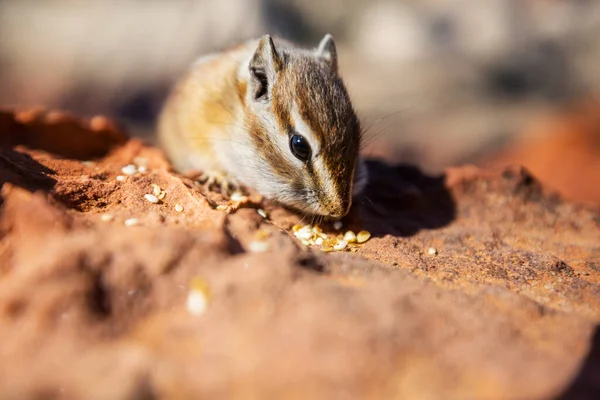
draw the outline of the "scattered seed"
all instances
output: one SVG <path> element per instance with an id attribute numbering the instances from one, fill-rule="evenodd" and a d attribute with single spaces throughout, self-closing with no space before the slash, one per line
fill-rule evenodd
<path id="1" fill-rule="evenodd" d="M 96 164 L 92 161 L 84 161 L 80 162 L 85 166 L 88 167 L 92 167 Z"/>
<path id="2" fill-rule="evenodd" d="M 249 243 L 248 248 L 251 252 L 259 253 L 260 252 L 265 252 L 269 250 L 270 246 L 268 242 L 262 241 L 253 241 Z"/>
<path id="3" fill-rule="evenodd" d="M 116 180 L 120 182 L 122 182 L 126 180 L 126 177 L 122 175 L 118 175 L 117 177 L 116 175 Z"/>
<path id="4" fill-rule="evenodd" d="M 114 217 L 110 214 L 104 214 L 100 216 L 101 221 L 107 222 L 113 220 Z"/>
<path id="5" fill-rule="evenodd" d="M 371 237 L 371 233 L 369 231 L 363 230 L 362 230 L 356 235 L 356 239 L 358 243 L 365 243 Z"/>
<path id="6" fill-rule="evenodd" d="M 438 251 L 434 247 L 430 247 L 427 251 L 428 254 L 431 255 L 437 255 Z"/>
<path id="7" fill-rule="evenodd" d="M 333 224 L 333 228 L 336 230 L 341 230 L 343 226 L 343 223 L 340 221 L 335 221 Z"/>
<path id="8" fill-rule="evenodd" d="M 248 198 L 241 193 L 242 192 L 236 191 L 231 194 L 230 199 L 235 202 L 242 202 L 248 200 L 246 199 Z"/>
<path id="9" fill-rule="evenodd" d="M 165 197 L 167 193 L 166 191 L 163 191 L 157 196 L 159 200 L 163 200 Z"/>
<path id="10" fill-rule="evenodd" d="M 324 241 L 325 240 L 321 237 L 317 237 L 314 241 L 315 244 L 318 245 L 322 245 Z"/>
<path id="11" fill-rule="evenodd" d="M 218 205 L 216 208 L 216 210 L 223 211 L 228 209 L 228 206 L 226 205 Z"/>
<path id="12" fill-rule="evenodd" d="M 155 195 L 151 194 L 145 194 L 144 196 L 146 200 L 150 202 L 155 204 L 159 202 L 159 200 Z"/>
<path id="13" fill-rule="evenodd" d="M 139 223 L 139 219 L 137 218 L 130 218 L 124 221 L 125 226 L 129 226 L 128 227 L 137 225 Z"/>
<path id="14" fill-rule="evenodd" d="M 309 226 L 306 226 L 301 228 L 293 234 L 297 237 L 302 240 L 308 240 L 312 238 L 313 234 Z"/>
<path id="15" fill-rule="evenodd" d="M 349 243 L 354 243 L 357 241 L 357 237 L 353 231 L 348 231 L 344 234 L 343 239 L 344 240 Z"/>
<path id="16" fill-rule="evenodd" d="M 146 173 L 147 171 L 147 167 L 143 165 L 142 165 L 138 167 L 138 172 L 142 173 Z"/>
<path id="17" fill-rule="evenodd" d="M 137 172 L 138 171 L 136 166 L 132 164 L 129 164 L 121 169 L 122 173 L 129 176 L 135 175 Z"/>
<path id="18" fill-rule="evenodd" d="M 180 213 L 183 212 L 184 208 L 179 204 L 175 204 L 174 208 L 176 212 Z"/>
<path id="19" fill-rule="evenodd" d="M 153 183 L 151 185 L 153 189 L 153 194 L 156 196 L 161 195 L 159 194 L 163 191 L 162 190 L 159 185 Z"/>
<path id="20" fill-rule="evenodd" d="M 347 246 L 348 244 L 349 243 L 344 240 L 339 240 L 333 247 L 333 248 L 335 251 L 339 251 L 344 250 Z"/>
<path id="21" fill-rule="evenodd" d="M 187 300 L 187 309 L 190 314 L 195 316 L 199 316 L 205 313 L 208 307 L 209 302 L 210 298 L 210 290 L 206 282 L 200 278 L 194 278 L 191 283 L 189 292 Z"/>
<path id="22" fill-rule="evenodd" d="M 261 209 L 257 209 L 256 211 L 262 218 L 267 219 L 268 217 L 267 212 L 266 214 L 265 210 Z"/>

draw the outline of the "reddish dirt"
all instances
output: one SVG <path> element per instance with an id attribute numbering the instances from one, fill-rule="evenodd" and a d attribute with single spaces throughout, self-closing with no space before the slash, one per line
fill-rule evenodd
<path id="1" fill-rule="evenodd" d="M 0 168 L 2 212 L 0 222 L 0 397 L 25 399 L 322 398 L 489 398 L 500 399 L 595 398 L 600 392 L 600 334 L 596 327 L 600 317 L 600 215 L 596 208 L 570 203 L 547 191 L 522 168 L 484 170 L 473 167 L 455 168 L 438 177 L 425 176 L 415 168 L 370 161 L 371 182 L 345 223 L 349 228 L 371 230 L 373 238 L 349 252 L 329 253 L 303 246 L 288 232 L 300 217 L 270 203 L 261 204 L 270 217 L 266 220 L 249 207 L 228 215 L 213 206 L 223 199 L 173 172 L 159 150 L 125 138 L 110 122 L 81 121 L 67 115 L 37 111 L 31 120 L 7 111 L 0 114 L 1 137 Z M 185 309 L 191 280 L 201 277 L 211 290 L 210 302 L 204 315 L 194 316 Z M 148 171 L 118 181 L 122 166 L 144 158 Z M 151 191 L 155 183 L 168 193 L 160 204 L 152 204 L 142 197 Z M 271 249 L 263 254 L 249 251 L 257 233 L 266 237 Z M 128 218 L 139 218 L 137 226 L 124 226 Z M 175 203 L 184 207 L 181 213 L 174 211 Z"/>

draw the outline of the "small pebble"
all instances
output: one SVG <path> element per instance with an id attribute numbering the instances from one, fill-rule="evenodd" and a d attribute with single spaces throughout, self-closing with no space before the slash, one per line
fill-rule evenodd
<path id="1" fill-rule="evenodd" d="M 267 219 L 268 217 L 267 213 L 262 209 L 257 209 L 256 211 L 262 218 Z"/>
<path id="2" fill-rule="evenodd" d="M 159 202 L 159 199 L 155 196 L 152 194 L 145 194 L 144 196 L 146 200 L 150 202 L 155 204 Z"/>
<path id="3" fill-rule="evenodd" d="M 122 173 L 129 176 L 135 175 L 137 172 L 138 171 L 136 166 L 132 164 L 130 164 L 122 168 Z"/>
<path id="4" fill-rule="evenodd" d="M 126 177 L 122 175 L 118 175 L 117 177 L 116 175 L 116 180 L 120 182 L 122 182 L 126 180 Z"/>
<path id="5" fill-rule="evenodd" d="M 137 218 L 130 218 L 124 221 L 125 226 L 129 226 L 128 227 L 137 225 L 139 223 L 139 219 Z"/>
<path id="6" fill-rule="evenodd" d="M 113 220 L 113 216 L 110 214 L 104 214 L 100 216 L 101 221 L 107 222 Z"/>
<path id="7" fill-rule="evenodd" d="M 371 233 L 369 231 L 363 230 L 362 229 L 356 236 L 357 242 L 360 243 L 365 243 L 371 237 Z"/>
<path id="8" fill-rule="evenodd" d="M 133 159 L 134 164 L 141 166 L 147 166 L 149 160 L 145 157 L 138 156 Z"/>
<path id="9" fill-rule="evenodd" d="M 264 241 L 253 241 L 249 243 L 248 248 L 250 251 L 256 253 L 269 251 L 270 247 L 269 243 Z"/>
<path id="10" fill-rule="evenodd" d="M 436 249 L 432 247 L 430 247 L 427 251 L 428 254 L 431 255 L 437 255 L 437 249 Z"/>
<path id="11" fill-rule="evenodd" d="M 175 204 L 174 208 L 176 212 L 180 213 L 183 212 L 184 208 L 179 204 Z"/>

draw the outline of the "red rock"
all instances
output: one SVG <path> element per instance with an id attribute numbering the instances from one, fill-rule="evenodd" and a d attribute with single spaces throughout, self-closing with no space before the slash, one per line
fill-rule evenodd
<path id="1" fill-rule="evenodd" d="M 222 198 L 173 173 L 159 150 L 125 138 L 107 122 L 89 124 L 72 118 L 62 131 L 54 117 L 40 122 L 38 113 L 10 114 L 0 114 L 1 137 L 6 138 L 0 151 L 2 193 L 0 261 L 0 366 L 0 397 L 5 398 L 299 398 L 557 398 L 593 398 L 600 386 L 595 372 L 600 365 L 597 323 L 600 318 L 600 214 L 593 208 L 562 201 L 521 168 L 484 170 L 473 167 L 453 168 L 442 177 L 427 177 L 415 168 L 369 162 L 373 179 L 347 219 L 346 227 L 370 230 L 372 238 L 353 253 L 325 253 L 301 246 L 288 231 L 301 218 L 272 204 L 264 203 L 270 219 L 265 220 L 250 208 L 230 214 L 213 209 Z M 190 282 L 197 276 L 207 283 L 212 294 L 206 313 L 198 317 L 185 311 Z M 117 180 L 123 166 L 144 159 L 149 171 Z M 272 250 L 261 254 L 245 251 L 259 229 Z M 158 205 L 146 201 L 143 194 L 152 193 L 154 183 L 167 193 Z M 67 147 L 51 141 L 76 131 L 77 141 Z M 126 227 L 124 220 L 138 218 L 137 226 Z M 183 205 L 184 212 L 175 211 L 175 204 Z"/>

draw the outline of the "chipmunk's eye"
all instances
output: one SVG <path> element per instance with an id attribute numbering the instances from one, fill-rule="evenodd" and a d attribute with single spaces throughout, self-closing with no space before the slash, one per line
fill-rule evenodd
<path id="1" fill-rule="evenodd" d="M 307 140 L 302 136 L 297 134 L 291 135 L 290 143 L 290 147 L 292 154 L 300 160 L 304 162 L 308 161 L 311 156 L 311 149 L 309 144 Z"/>

